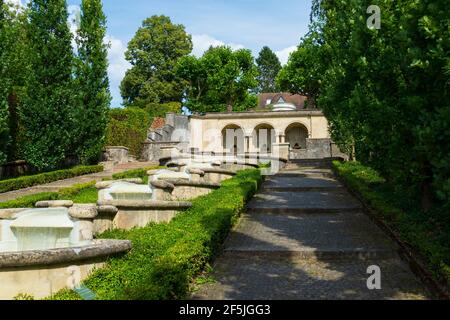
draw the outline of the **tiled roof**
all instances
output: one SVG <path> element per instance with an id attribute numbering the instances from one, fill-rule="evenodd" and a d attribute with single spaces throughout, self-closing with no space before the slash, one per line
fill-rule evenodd
<path id="1" fill-rule="evenodd" d="M 263 109 L 267 108 L 267 103 L 270 99 L 270 105 L 276 104 L 279 102 L 280 98 L 284 98 L 283 99 L 286 103 L 290 103 L 296 106 L 298 111 L 299 110 L 305 109 L 305 103 L 307 99 L 307 97 L 302 95 L 287 93 L 263 93 L 258 96 L 259 102 L 258 100 L 258 105 L 259 109 Z"/>
<path id="2" fill-rule="evenodd" d="M 166 122 L 164 118 L 161 118 L 157 117 L 159 118 L 154 118 L 153 122 L 150 128 L 153 131 L 160 129 L 161 129 L 165 126 Z"/>

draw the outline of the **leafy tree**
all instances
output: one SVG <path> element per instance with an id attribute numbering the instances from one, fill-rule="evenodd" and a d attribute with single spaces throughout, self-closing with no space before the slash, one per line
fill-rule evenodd
<path id="1" fill-rule="evenodd" d="M 4 1 L 0 1 L 0 63 L 0 98 L 1 102 L 0 113 L 2 132 L 0 142 L 0 149 L 3 154 L 2 159 L 7 154 L 8 160 L 14 160 L 19 158 L 21 153 L 20 146 L 20 121 L 18 113 L 23 100 L 25 84 L 27 77 L 29 73 L 27 51 L 28 44 L 25 31 L 26 17 L 26 10 L 18 10 L 10 4 L 5 4 Z M 9 132 L 8 136 L 5 132 Z"/>
<path id="2" fill-rule="evenodd" d="M 280 71 L 276 80 L 278 87 L 283 91 L 304 95 L 308 97 L 308 101 L 309 107 L 315 107 L 317 98 L 319 97 L 323 75 L 325 71 L 323 60 L 324 58 L 324 48 L 321 47 L 320 40 L 320 35 L 316 30 L 312 30 L 302 41 L 297 50 L 292 53 L 286 66 Z"/>
<path id="3" fill-rule="evenodd" d="M 4 2 L 4 0 L 0 0 L 0 72 L 0 138 L 0 164 L 3 164 L 6 160 L 6 151 L 8 146 L 9 140 L 8 112 L 6 79 L 4 71 L 4 64 L 6 63 L 5 54 L 7 49 L 6 42 L 7 31 L 6 22 L 7 8 Z"/>
<path id="4" fill-rule="evenodd" d="M 78 48 L 78 53 L 76 67 L 76 92 L 78 99 L 78 105 L 76 117 L 77 129 L 76 139 L 77 153 L 80 157 L 83 163 L 97 161 L 105 142 L 105 135 L 108 119 L 108 111 L 111 100 L 109 89 L 109 82 L 107 73 L 108 65 L 107 53 L 108 45 L 103 41 L 106 33 L 106 18 L 103 12 L 102 4 L 101 0 L 82 0 L 81 9 L 80 25 L 77 34 L 76 41 Z"/>
<path id="5" fill-rule="evenodd" d="M 224 46 L 218 47 L 211 47 L 200 59 L 193 56 L 182 58 L 179 63 L 177 71 L 178 75 L 189 83 L 187 91 L 187 107 L 194 112 L 244 111 L 256 107 L 256 97 L 249 92 L 257 87 L 257 72 L 254 60 L 249 50 L 242 49 L 233 52 L 231 48 Z"/>
<path id="6" fill-rule="evenodd" d="M 258 74 L 257 78 L 258 82 L 258 89 L 257 89 L 259 93 L 266 92 L 279 92 L 279 87 L 275 80 L 282 67 L 280 62 L 276 54 L 268 47 L 266 46 L 260 51 L 259 56 L 256 60 Z"/>
<path id="7" fill-rule="evenodd" d="M 184 26 L 172 24 L 170 18 L 165 16 L 153 16 L 144 21 L 142 26 L 137 32 L 134 38 L 129 42 L 126 54 L 126 59 L 131 63 L 132 67 L 126 74 L 121 85 L 121 91 L 125 106 L 134 106 L 144 108 L 150 103 L 154 103 L 181 102 L 185 83 L 175 75 L 175 67 L 179 59 L 189 54 L 192 50 L 192 45 L 191 36 L 186 33 Z"/>
<path id="8" fill-rule="evenodd" d="M 39 169 L 52 169 L 61 165 L 63 160 L 72 152 L 74 138 L 76 134 L 73 118 L 72 79 L 73 53 L 71 43 L 72 38 L 67 21 L 68 20 L 67 5 L 65 0 L 32 0 L 29 4 L 29 22 L 27 28 L 27 33 L 29 41 L 31 73 L 28 80 L 27 87 L 26 107 L 21 109 L 21 117 L 23 121 L 25 131 L 24 152 L 27 161 Z"/>
<path id="9" fill-rule="evenodd" d="M 329 120 L 333 138 L 346 147 L 353 143 L 358 159 L 380 171 L 386 179 L 403 190 L 407 190 L 411 200 L 421 199 L 423 208 L 428 209 L 435 204 L 440 203 L 450 208 L 450 143 L 450 106 L 448 102 L 449 53 L 448 13 L 446 0 L 400 1 L 377 0 L 382 12 L 381 29 L 370 29 L 367 25 L 367 9 L 373 2 L 368 0 L 337 0 L 333 1 L 315 0 L 313 17 L 318 29 L 318 46 L 310 46 L 299 58 L 294 54 L 290 65 L 299 64 L 292 69 L 302 90 L 309 91 L 308 86 L 314 86 L 316 79 L 320 79 L 318 104 Z M 305 67 L 308 63 L 316 65 L 318 60 L 321 66 L 317 69 Z M 306 71 L 308 77 L 304 79 L 299 74 Z"/>

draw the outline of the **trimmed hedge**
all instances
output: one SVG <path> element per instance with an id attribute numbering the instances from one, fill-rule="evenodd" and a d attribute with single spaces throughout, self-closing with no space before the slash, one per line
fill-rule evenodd
<path id="1" fill-rule="evenodd" d="M 58 200 L 59 196 L 59 194 L 55 192 L 48 192 L 46 193 L 40 193 L 32 195 L 21 197 L 14 200 L 9 201 L 0 203 L 0 209 L 19 208 L 33 208 L 37 202 L 41 201 L 50 200 Z"/>
<path id="2" fill-rule="evenodd" d="M 106 141 L 106 145 L 111 146 L 124 146 L 129 148 L 131 154 L 139 157 L 142 151 L 143 143 L 147 138 L 148 129 L 151 125 L 151 120 L 147 112 L 141 109 L 129 107 L 122 109 L 111 109 L 109 113 L 110 120 L 107 128 Z"/>
<path id="3" fill-rule="evenodd" d="M 78 166 L 73 168 L 43 173 L 35 175 L 21 177 L 12 179 L 4 180 L 0 181 L 0 193 L 31 187 L 37 185 L 44 184 L 56 181 L 75 177 L 87 174 L 97 173 L 103 171 L 103 166 L 99 165 L 92 166 Z"/>
<path id="4" fill-rule="evenodd" d="M 423 212 L 420 208 L 420 204 L 408 202 L 401 191 L 390 186 L 376 171 L 357 162 L 350 162 L 342 163 L 336 160 L 333 164 L 334 171 L 343 179 L 347 186 L 362 197 L 376 212 L 381 220 L 398 234 L 400 239 L 418 252 L 432 273 L 436 280 L 450 288 L 450 215 L 444 210 L 435 210 L 428 212 Z"/>
<path id="5" fill-rule="evenodd" d="M 207 195 L 194 200 L 192 208 L 180 214 L 168 224 L 151 224 L 146 227 L 129 231 L 121 231 L 117 230 L 105 233 L 100 237 L 111 239 L 128 239 L 133 242 L 133 250 L 125 256 L 120 258 L 110 258 L 105 267 L 94 272 L 83 284 L 90 289 L 97 295 L 97 299 L 108 300 L 157 300 L 182 299 L 187 296 L 191 282 L 220 252 L 223 243 L 231 228 L 244 208 L 246 202 L 254 195 L 262 181 L 262 177 L 259 170 L 247 170 L 240 172 L 233 178 L 224 182 L 221 188 Z M 50 299 L 81 299 L 75 292 L 68 290 L 63 290 Z"/>
<path id="6" fill-rule="evenodd" d="M 148 167 L 146 168 L 129 170 L 124 172 L 114 174 L 112 177 L 115 180 L 123 179 L 138 178 L 142 178 L 144 182 L 144 183 L 148 183 L 148 178 L 147 171 L 151 170 L 167 168 L 163 166 L 151 166 L 153 167 Z"/>
<path id="7" fill-rule="evenodd" d="M 95 187 L 96 181 L 91 181 L 91 182 L 82 184 L 78 184 L 71 187 L 62 189 L 58 192 L 52 192 L 40 193 L 32 195 L 21 197 L 17 199 L 5 202 L 0 203 L 0 209 L 15 208 L 33 208 L 37 202 L 41 201 L 50 200 L 72 200 L 76 203 L 96 203 L 97 199 L 98 193 L 97 189 Z M 95 191 L 95 194 L 92 193 Z"/>

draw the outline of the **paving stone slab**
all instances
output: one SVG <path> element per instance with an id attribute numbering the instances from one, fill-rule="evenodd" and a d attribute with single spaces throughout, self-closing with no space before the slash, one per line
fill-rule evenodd
<path id="1" fill-rule="evenodd" d="M 344 191 L 322 191 L 320 192 L 316 191 L 296 193 L 288 192 L 278 192 L 264 191 L 256 195 L 247 206 L 249 210 L 262 212 L 283 213 L 313 213 L 315 212 L 320 213 L 346 211 L 353 212 L 361 210 L 361 204 L 354 198 Z"/>
<path id="2" fill-rule="evenodd" d="M 199 300 L 207 299 L 214 300 L 339 300 L 347 299 L 354 300 L 421 300 L 430 298 L 428 293 L 403 261 L 397 259 L 362 261 L 327 261 L 313 260 L 293 261 L 281 259 L 277 261 L 254 257 L 231 260 L 221 256 L 216 262 L 212 276 L 216 282 L 200 286 L 196 292 L 192 295 L 192 299 Z M 368 290 L 367 285 L 367 268 L 372 265 L 378 265 L 381 269 L 381 290 Z"/>
<path id="3" fill-rule="evenodd" d="M 380 254 L 391 256 L 395 254 L 397 248 L 369 218 L 364 213 L 340 213 L 338 214 L 303 215 L 247 215 L 242 219 L 227 240 L 225 246 L 225 252 L 272 253 L 284 253 L 288 256 L 296 256 L 301 257 L 318 256 L 334 258 L 339 257 L 352 257 L 373 256 Z"/>
<path id="4" fill-rule="evenodd" d="M 333 179 L 326 178 L 312 177 L 297 177 L 281 176 L 280 175 L 276 176 L 267 178 L 263 186 L 264 190 L 283 191 L 297 192 L 306 191 L 318 191 L 338 189 L 343 187 L 339 182 Z"/>

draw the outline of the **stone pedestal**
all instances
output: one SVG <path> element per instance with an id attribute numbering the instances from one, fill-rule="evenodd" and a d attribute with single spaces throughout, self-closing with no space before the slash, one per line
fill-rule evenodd
<path id="1" fill-rule="evenodd" d="M 272 157 L 279 158 L 287 160 L 289 160 L 289 152 L 290 144 L 288 143 L 277 143 L 272 145 Z"/>

